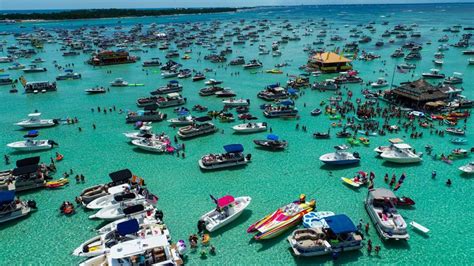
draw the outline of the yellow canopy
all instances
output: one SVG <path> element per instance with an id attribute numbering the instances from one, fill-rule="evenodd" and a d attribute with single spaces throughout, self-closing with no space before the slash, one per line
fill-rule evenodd
<path id="1" fill-rule="evenodd" d="M 319 53 L 315 54 L 312 58 L 313 60 L 324 63 L 347 63 L 351 62 L 351 60 L 343 56 L 333 52 L 325 52 L 323 53 Z"/>

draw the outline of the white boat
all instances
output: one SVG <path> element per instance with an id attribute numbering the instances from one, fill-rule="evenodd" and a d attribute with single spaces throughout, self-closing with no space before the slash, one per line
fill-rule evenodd
<path id="1" fill-rule="evenodd" d="M 267 129 L 267 123 L 265 122 L 258 122 L 256 123 L 250 122 L 248 123 L 247 123 L 236 125 L 232 127 L 235 132 L 238 133 L 252 133 L 266 131 Z"/>
<path id="2" fill-rule="evenodd" d="M 137 220 L 140 225 L 145 224 L 155 224 L 161 222 L 157 217 L 157 212 L 160 212 L 155 209 L 151 210 L 151 211 L 134 214 L 111 222 L 105 225 L 97 230 L 95 231 L 99 234 L 105 234 L 112 231 L 116 230 L 118 224 L 133 219 Z"/>
<path id="3" fill-rule="evenodd" d="M 202 156 L 198 163 L 201 169 L 206 170 L 220 169 L 245 165 L 250 162 L 251 156 L 250 154 L 245 155 L 243 152 L 243 146 L 240 144 L 232 144 L 224 146 L 226 153 L 218 154 L 209 154 Z"/>
<path id="4" fill-rule="evenodd" d="M 152 135 L 153 134 L 151 130 L 152 128 L 151 126 L 145 125 L 141 127 L 140 127 L 139 131 L 137 131 L 125 133 L 124 134 L 128 139 L 133 140 L 137 139 L 141 139 L 148 135 Z"/>
<path id="5" fill-rule="evenodd" d="M 52 149 L 54 146 L 54 141 L 48 140 L 41 140 L 27 139 L 23 141 L 19 141 L 7 144 L 7 146 L 13 149 L 20 151 L 36 151 Z"/>
<path id="6" fill-rule="evenodd" d="M 227 195 L 223 197 L 216 200 L 217 207 L 202 216 L 200 220 L 204 222 L 208 231 L 212 232 L 217 230 L 237 219 L 248 206 L 251 201 L 251 197 L 246 196 L 234 198 L 233 196 Z"/>
<path id="7" fill-rule="evenodd" d="M 132 140 L 132 144 L 136 146 L 141 149 L 152 152 L 158 153 L 162 153 L 166 151 L 166 147 L 167 145 L 163 142 L 159 140 L 151 138 L 140 138 L 142 139 L 138 139 Z"/>
<path id="8" fill-rule="evenodd" d="M 326 164 L 333 165 L 342 165 L 355 164 L 360 162 L 360 157 L 358 153 L 357 152 L 351 153 L 346 151 L 349 147 L 345 145 L 341 145 L 339 146 L 335 146 L 336 151 L 332 153 L 328 153 L 323 155 L 319 157 L 319 160 Z"/>
<path id="9" fill-rule="evenodd" d="M 41 113 L 32 113 L 28 115 L 28 119 L 24 120 L 21 121 L 15 124 L 15 125 L 19 126 L 23 128 L 39 128 L 50 127 L 54 126 L 58 124 L 56 120 L 52 119 L 41 119 Z"/>
<path id="10" fill-rule="evenodd" d="M 392 239 L 401 240 L 409 240 L 409 235 L 407 232 L 407 225 L 402 216 L 397 212 L 395 202 L 397 198 L 392 191 L 384 188 L 377 188 L 369 191 L 368 195 L 364 203 L 366 209 L 377 231 L 384 240 Z"/>
<path id="11" fill-rule="evenodd" d="M 246 106 L 250 105 L 250 100 L 248 99 L 235 99 L 231 98 L 229 99 L 223 100 L 222 102 L 225 106 L 234 107 L 242 106 Z"/>
<path id="12" fill-rule="evenodd" d="M 388 82 L 383 78 L 379 78 L 376 82 L 371 83 L 371 87 L 374 88 L 380 88 L 388 86 Z"/>
<path id="13" fill-rule="evenodd" d="M 126 190 L 126 189 L 130 189 L 130 185 L 128 184 L 122 184 L 110 187 L 107 183 L 107 185 L 101 184 L 102 185 L 97 185 L 87 188 L 82 191 L 80 195 L 81 203 L 85 206 L 89 203 L 98 198 L 106 196 L 110 194 L 114 194 L 122 192 Z"/>
<path id="14" fill-rule="evenodd" d="M 422 161 L 421 154 L 415 153 L 411 146 L 405 143 L 397 143 L 392 145 L 392 149 L 388 150 L 385 151 L 380 154 L 380 157 L 384 159 L 386 161 L 394 163 L 406 164 L 411 163 L 417 163 Z"/>
<path id="15" fill-rule="evenodd" d="M 445 78 L 445 75 L 441 73 L 440 72 L 438 69 L 431 69 L 430 72 L 426 73 L 427 72 L 423 73 L 422 72 L 422 76 L 426 78 L 431 78 L 436 79 L 441 78 Z"/>
<path id="16" fill-rule="evenodd" d="M 327 225 L 327 228 L 308 228 L 295 230 L 287 239 L 293 251 L 296 256 L 318 256 L 354 250 L 360 250 L 363 246 L 362 237 L 349 217 L 342 214 L 325 217 L 324 219 Z"/>
<path id="17" fill-rule="evenodd" d="M 91 219 L 115 220 L 116 220 L 132 214 L 142 213 L 153 209 L 155 207 L 143 199 L 138 199 L 116 205 L 114 205 L 100 210 L 95 214 L 88 217 Z"/>
<path id="18" fill-rule="evenodd" d="M 34 209 L 36 208 L 36 203 L 33 201 L 21 201 L 15 197 L 15 191 L 9 190 L 0 191 L 0 223 L 6 222 L 26 216 Z"/>
<path id="19" fill-rule="evenodd" d="M 416 229 L 421 232 L 425 234 L 429 233 L 430 230 L 424 226 L 414 221 L 411 221 L 410 224 L 411 225 Z"/>
<path id="20" fill-rule="evenodd" d="M 122 78 L 116 78 L 114 81 L 110 82 L 110 85 L 113 87 L 124 87 L 128 86 L 128 82 L 123 80 Z"/>
<path id="21" fill-rule="evenodd" d="M 159 108 L 164 108 L 169 107 L 182 105 L 186 103 L 186 98 L 183 98 L 180 94 L 175 92 L 176 93 L 169 93 L 164 97 L 160 96 L 156 99 L 156 103 Z"/>
<path id="22" fill-rule="evenodd" d="M 458 84 L 462 84 L 463 82 L 463 74 L 458 72 L 454 72 L 453 75 L 454 76 L 447 77 L 444 81 L 445 84 L 452 84 L 450 85 Z"/>
<path id="23" fill-rule="evenodd" d="M 199 117 L 195 119 L 195 123 L 191 124 L 191 125 L 179 128 L 177 134 L 181 139 L 191 138 L 204 135 L 211 134 L 217 132 L 218 128 L 212 123 L 210 122 L 206 122 L 212 120 L 210 117 L 206 116 L 203 117 Z"/>
<path id="24" fill-rule="evenodd" d="M 127 191 L 115 194 L 110 194 L 96 199 L 86 205 L 86 208 L 91 209 L 101 209 L 115 205 L 128 202 L 134 200 L 139 199 L 143 199 L 144 197 L 142 195 L 135 191 L 129 192 L 131 191 Z"/>
<path id="25" fill-rule="evenodd" d="M 461 171 L 468 174 L 473 174 L 474 172 L 474 161 L 472 162 L 471 162 L 458 168 Z"/>
<path id="26" fill-rule="evenodd" d="M 378 155 L 382 154 L 384 151 L 388 151 L 392 149 L 393 145 L 393 144 L 402 143 L 403 141 L 402 139 L 398 138 L 392 138 L 394 139 L 389 139 L 390 145 L 388 146 L 379 146 L 374 149 L 374 151 L 378 153 Z"/>
<path id="27" fill-rule="evenodd" d="M 186 115 L 188 116 L 180 116 L 176 118 L 173 118 L 166 121 L 169 122 L 171 126 L 182 126 L 191 125 L 194 121 L 194 117 L 190 115 Z"/>

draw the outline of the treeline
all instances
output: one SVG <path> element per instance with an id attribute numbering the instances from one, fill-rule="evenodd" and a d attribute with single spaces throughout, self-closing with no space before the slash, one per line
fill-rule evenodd
<path id="1" fill-rule="evenodd" d="M 16 13 L 0 14 L 0 20 L 10 19 L 11 20 L 59 20 L 82 19 L 114 18 L 123 17 L 159 16 L 171 15 L 188 14 L 211 13 L 234 12 L 238 10 L 238 8 L 178 8 L 174 9 L 95 9 L 73 10 L 44 13 Z"/>

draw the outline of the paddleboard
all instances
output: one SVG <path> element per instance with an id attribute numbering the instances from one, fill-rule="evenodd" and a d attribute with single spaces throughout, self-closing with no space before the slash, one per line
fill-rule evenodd
<path id="1" fill-rule="evenodd" d="M 425 227 L 420 224 L 416 223 L 415 221 L 411 221 L 410 224 L 411 225 L 416 229 L 426 234 L 430 231 L 429 229 Z"/>
<path id="2" fill-rule="evenodd" d="M 128 86 L 134 87 L 139 86 L 144 86 L 144 84 L 128 84 Z"/>
<path id="3" fill-rule="evenodd" d="M 351 179 L 346 177 L 341 177 L 341 180 L 345 183 L 357 188 L 360 187 L 360 184 L 356 183 Z"/>

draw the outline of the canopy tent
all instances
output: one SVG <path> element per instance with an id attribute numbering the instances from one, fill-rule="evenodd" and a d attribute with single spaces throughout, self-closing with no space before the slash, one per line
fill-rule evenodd
<path id="1" fill-rule="evenodd" d="M 126 181 L 132 178 L 132 174 L 130 170 L 128 169 L 125 169 L 110 173 L 109 176 L 113 182 L 121 182 Z"/>
<path id="2" fill-rule="evenodd" d="M 231 204 L 235 201 L 234 197 L 229 195 L 227 195 L 223 197 L 218 199 L 217 202 L 218 207 L 221 208 L 225 207 Z"/>
<path id="3" fill-rule="evenodd" d="M 122 236 L 124 236 L 128 234 L 132 234 L 138 232 L 139 230 L 139 224 L 137 220 L 138 219 L 133 219 L 117 224 L 117 232 Z"/>
<path id="4" fill-rule="evenodd" d="M 0 204 L 7 203 L 8 203 L 12 202 L 15 198 L 15 191 L 13 190 L 7 190 L 5 191 L 0 191 Z"/>
<path id="5" fill-rule="evenodd" d="M 340 214 L 336 215 L 324 218 L 324 219 L 333 233 L 338 234 L 343 234 L 347 233 L 356 232 L 357 230 L 354 224 L 350 218 L 347 215 L 343 214 Z"/>
<path id="6" fill-rule="evenodd" d="M 224 150 L 228 153 L 235 153 L 242 152 L 244 149 L 242 145 L 243 144 L 229 144 L 224 146 Z"/>
<path id="7" fill-rule="evenodd" d="M 34 173 L 38 170 L 39 166 L 37 165 L 28 165 L 24 166 L 13 169 L 12 174 L 14 176 L 20 176 Z"/>
<path id="8" fill-rule="evenodd" d="M 35 165 L 39 164 L 40 160 L 40 157 L 38 156 L 34 156 L 36 157 L 23 158 L 25 159 L 18 160 L 16 161 L 16 165 L 17 167 L 21 167 L 29 165 Z"/>

